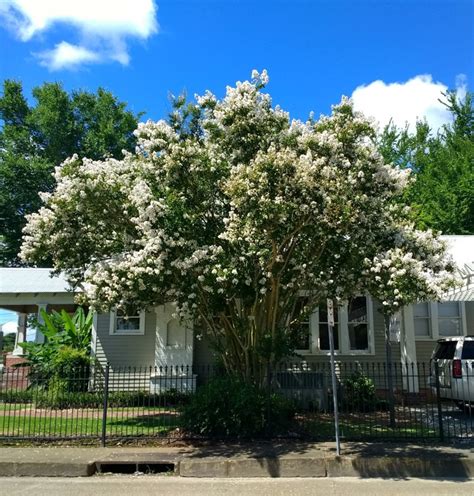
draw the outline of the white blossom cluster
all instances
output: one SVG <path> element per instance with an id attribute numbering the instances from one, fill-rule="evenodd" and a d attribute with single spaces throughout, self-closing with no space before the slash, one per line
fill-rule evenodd
<path id="1" fill-rule="evenodd" d="M 122 160 L 95 161 L 73 157 L 56 169 L 56 190 L 44 198 L 44 208 L 28 218 L 21 255 L 30 262 L 52 257 L 56 271 L 62 271 L 75 283 L 83 283 L 88 304 L 99 310 L 132 303 L 142 308 L 176 300 L 179 315 L 201 317 L 217 334 L 228 318 L 241 343 L 250 320 L 259 329 L 285 325 L 293 297 L 306 290 L 315 301 L 328 297 L 344 298 L 368 287 L 391 310 L 410 301 L 435 296 L 452 282 L 452 268 L 436 235 L 418 232 L 409 226 L 409 211 L 397 201 L 409 178 L 409 172 L 385 163 L 374 145 L 374 127 L 345 99 L 327 116 L 305 122 L 291 120 L 286 112 L 273 106 L 269 95 L 261 92 L 269 80 L 266 72 L 252 72 L 252 79 L 228 88 L 222 101 L 209 92 L 195 100 L 200 122 L 198 131 L 185 132 L 164 121 L 141 123 L 136 132 L 138 143 L 135 154 L 125 154 Z M 217 325 L 215 315 L 222 315 Z"/>

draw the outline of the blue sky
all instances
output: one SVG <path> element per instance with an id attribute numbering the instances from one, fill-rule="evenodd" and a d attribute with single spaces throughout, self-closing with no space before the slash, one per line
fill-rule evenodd
<path id="1" fill-rule="evenodd" d="M 163 117 L 169 108 L 168 92 L 178 93 L 186 90 L 190 96 L 208 89 L 222 96 L 226 85 L 249 77 L 251 70 L 266 68 L 271 76 L 268 88 L 274 101 L 290 112 L 293 117 L 305 118 L 312 109 L 317 114 L 328 112 L 331 104 L 339 102 L 342 94 L 351 95 L 362 85 L 367 86 L 354 95 L 357 105 L 383 122 L 393 113 L 398 123 L 424 113 L 436 128 L 447 118 L 437 102 L 440 90 L 458 85 L 462 90 L 473 81 L 473 0 L 397 0 L 307 1 L 153 0 L 2 0 L 0 15 L 5 18 L 4 29 L 0 29 L 0 77 L 22 79 L 27 91 L 44 81 L 61 81 L 67 89 L 81 88 L 94 91 L 99 85 L 109 89 L 136 111 L 146 111 L 146 117 L 157 119 Z M 109 20 L 112 11 L 116 18 Z"/>

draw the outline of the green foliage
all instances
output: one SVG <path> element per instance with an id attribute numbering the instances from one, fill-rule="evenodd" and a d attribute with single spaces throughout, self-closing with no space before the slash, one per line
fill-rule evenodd
<path id="1" fill-rule="evenodd" d="M 108 155 L 120 159 L 123 150 L 133 151 L 135 144 L 134 131 L 141 114 L 135 114 L 126 109 L 126 105 L 109 92 L 100 88 L 94 93 L 82 91 L 67 93 L 59 83 L 46 83 L 33 89 L 33 96 L 36 101 L 34 106 L 29 105 L 24 95 L 21 82 L 6 79 L 3 84 L 3 93 L 0 97 L 0 118 L 2 125 L 0 132 L 0 233 L 0 265 L 16 264 L 26 214 L 36 211 L 42 204 L 37 192 L 50 192 L 54 182 L 52 174 L 54 167 L 73 154 L 98 160 Z"/>
<path id="2" fill-rule="evenodd" d="M 453 116 L 453 123 L 444 127 L 434 136 L 426 122 L 418 122 L 415 133 L 410 134 L 407 129 L 398 129 L 392 125 L 386 127 L 379 140 L 379 148 L 385 159 L 404 168 L 410 168 L 414 173 L 414 180 L 406 194 L 406 201 L 414 207 L 415 219 L 422 228 L 429 227 L 447 234 L 474 234 L 474 120 L 473 95 L 469 92 L 463 101 L 459 101 L 454 92 L 448 92 L 445 96 L 446 100 L 445 104 Z"/>
<path id="3" fill-rule="evenodd" d="M 30 368 L 29 378 L 35 384 L 46 386 L 50 380 L 59 378 L 62 382 L 62 389 L 68 391 L 83 390 L 84 384 L 88 381 L 76 381 L 76 375 L 78 371 L 82 371 L 83 376 L 87 377 L 90 363 L 90 346 L 93 317 L 91 311 L 86 315 L 83 309 L 79 307 L 72 317 L 64 310 L 60 312 L 53 311 L 50 315 L 42 311 L 43 322 L 37 322 L 36 324 L 45 337 L 45 343 L 26 342 L 21 344 L 25 352 L 26 363 Z"/>
<path id="4" fill-rule="evenodd" d="M 181 419 L 183 428 L 188 432 L 199 435 L 222 438 L 245 438 L 262 436 L 269 433 L 274 434 L 286 432 L 294 415 L 294 408 L 291 402 L 276 394 L 271 394 L 239 378 L 230 376 L 222 376 L 211 380 L 197 391 L 188 404 L 184 406 Z"/>
<path id="5" fill-rule="evenodd" d="M 11 389 L 0 393 L 0 401 L 9 404 L 33 404 L 38 408 L 64 409 L 69 408 L 85 408 L 102 409 L 104 401 L 104 391 L 100 389 L 93 391 L 79 390 L 67 392 L 61 387 L 61 383 L 55 380 L 51 382 L 51 386 L 48 390 L 40 387 L 33 387 L 26 390 L 17 390 Z M 108 402 L 109 408 L 132 408 L 136 407 L 157 408 L 182 406 L 189 401 L 190 395 L 174 390 L 170 390 L 160 394 L 152 394 L 146 391 L 118 391 L 109 393 Z"/>
<path id="6" fill-rule="evenodd" d="M 57 354 L 53 358 L 52 366 L 55 380 L 55 385 L 58 391 L 63 392 L 68 392 L 87 391 L 90 366 L 90 355 L 86 349 L 75 349 L 68 346 L 64 346 L 58 350 Z"/>
<path id="7" fill-rule="evenodd" d="M 7 352 L 11 352 L 14 348 L 16 335 L 14 333 L 10 333 L 3 336 L 3 350 L 0 350 L 0 351 Z"/>
<path id="8" fill-rule="evenodd" d="M 28 404 L 33 402 L 34 394 L 33 389 L 28 389 L 24 390 L 18 389 L 7 389 L 0 392 L 0 401 L 7 404 L 24 404 L 22 403 Z"/>
<path id="9" fill-rule="evenodd" d="M 62 346 L 66 346 L 80 350 L 88 350 L 90 345 L 93 320 L 93 315 L 91 311 L 86 315 L 83 309 L 80 306 L 71 317 L 64 309 L 60 312 L 54 311 L 50 314 L 42 310 L 41 313 L 44 323 L 38 323 L 40 329 L 51 345 Z"/>
<path id="10" fill-rule="evenodd" d="M 343 403 L 345 408 L 349 411 L 372 411 L 376 406 L 377 400 L 375 392 L 375 383 L 361 371 L 357 371 L 352 374 L 350 378 L 346 379 L 343 384 Z"/>

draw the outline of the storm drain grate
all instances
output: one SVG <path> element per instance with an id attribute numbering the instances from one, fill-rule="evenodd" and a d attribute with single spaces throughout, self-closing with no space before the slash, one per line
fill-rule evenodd
<path id="1" fill-rule="evenodd" d="M 96 464 L 98 473 L 127 474 L 141 473 L 146 474 L 154 474 L 171 473 L 175 471 L 175 464 L 167 462 L 156 462 L 148 463 L 140 462 L 136 463 L 122 462 L 115 462 L 101 463 L 99 462 Z"/>

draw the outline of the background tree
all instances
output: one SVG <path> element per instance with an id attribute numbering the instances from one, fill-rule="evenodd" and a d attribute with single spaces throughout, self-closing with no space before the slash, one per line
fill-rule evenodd
<path id="1" fill-rule="evenodd" d="M 411 224 L 409 209 L 400 202 L 410 172 L 387 164 L 375 147 L 375 129 L 346 99 L 333 108 L 332 115 L 316 121 L 293 121 L 279 108 L 272 107 L 270 96 L 262 92 L 268 77 L 254 72 L 253 79 L 228 88 L 222 101 L 208 92 L 190 107 L 180 103 L 172 120 L 139 124 L 137 152 L 118 160 L 97 161 L 72 157 L 57 169 L 55 192 L 44 196 L 45 206 L 36 214 L 30 215 L 21 256 L 37 261 L 52 254 L 55 270 L 64 272 L 74 284 L 85 283 L 83 295 L 94 309 L 148 307 L 176 301 L 176 317 L 192 320 L 207 335 L 227 370 L 257 384 L 265 384 L 267 370 L 291 352 L 292 330 L 304 312 L 294 313 L 303 298 L 309 311 L 329 297 L 344 300 L 378 281 L 370 268 L 394 248 L 403 263 L 417 262 L 413 275 L 426 282 L 419 292 L 420 298 L 435 299 L 450 281 L 452 268 L 434 234 L 416 231 Z"/>
<path id="2" fill-rule="evenodd" d="M 446 234 L 474 234 L 474 114 L 472 94 L 468 93 L 461 102 L 453 91 L 444 95 L 445 103 L 453 117 L 453 122 L 443 127 L 435 136 L 426 122 L 418 122 L 414 133 L 410 134 L 407 128 L 399 129 L 392 125 L 387 126 L 381 136 L 379 143 L 379 148 L 385 159 L 402 167 L 410 168 L 414 173 L 415 179 L 407 190 L 406 199 L 413 207 L 418 225 L 424 228 L 428 227 L 441 231 Z"/>
<path id="3" fill-rule="evenodd" d="M 6 79 L 3 84 L 3 94 L 0 98 L 0 118 L 2 122 L 0 133 L 0 265 L 18 264 L 17 254 L 21 243 L 21 231 L 25 224 L 24 215 L 38 210 L 41 203 L 38 192 L 51 191 L 54 184 L 53 169 L 68 157 L 76 154 L 97 159 L 109 156 L 120 158 L 123 150 L 133 150 L 136 140 L 133 134 L 139 116 L 126 109 L 126 104 L 117 100 L 110 92 L 100 89 L 95 94 L 79 90 L 68 94 L 59 83 L 47 83 L 33 89 L 34 106 L 29 105 L 23 93 L 22 83 Z"/>
<path id="4" fill-rule="evenodd" d="M 0 337 L 0 343 L 3 343 L 0 347 L 0 352 L 9 352 L 13 351 L 15 345 L 16 335 L 15 333 L 9 333 Z"/>

